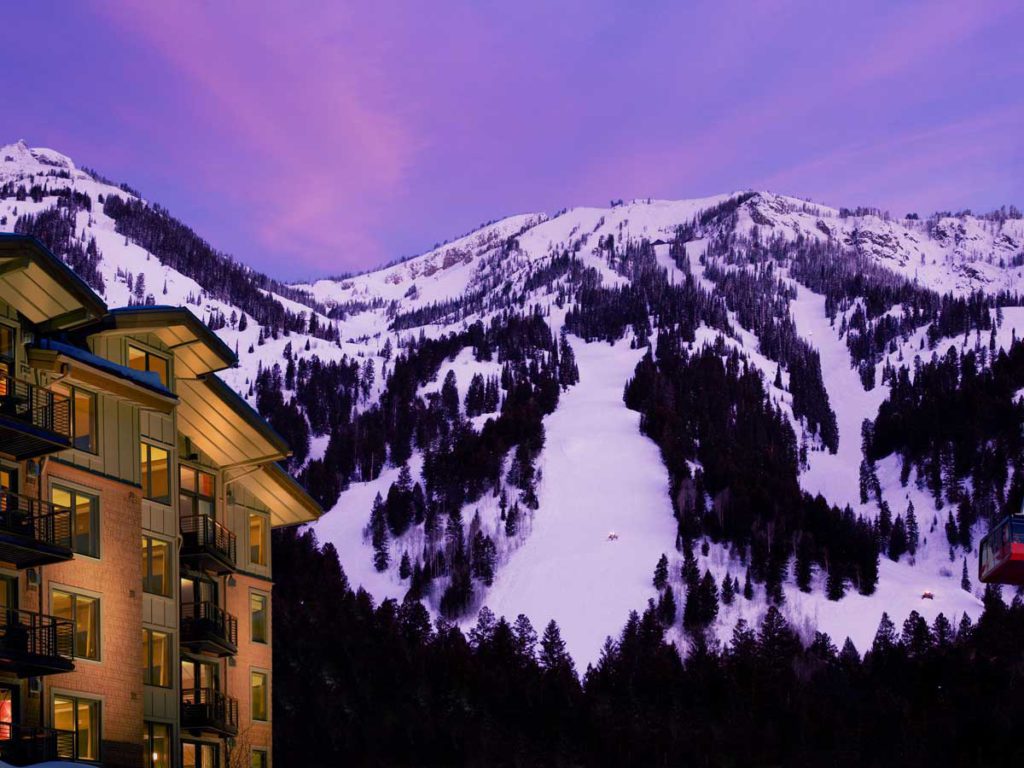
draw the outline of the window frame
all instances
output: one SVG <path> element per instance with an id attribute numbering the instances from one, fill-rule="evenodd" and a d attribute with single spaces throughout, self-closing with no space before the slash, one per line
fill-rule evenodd
<path id="1" fill-rule="evenodd" d="M 250 683 L 249 687 L 250 693 L 250 718 L 253 722 L 264 723 L 269 723 L 271 720 L 271 690 L 270 692 L 271 679 L 270 670 L 261 668 L 250 668 Z M 264 690 L 264 703 L 265 717 L 261 718 L 257 717 L 255 703 L 256 699 L 255 694 L 256 687 L 253 680 L 257 677 L 262 677 Z"/>
<path id="2" fill-rule="evenodd" d="M 193 739 L 182 739 L 180 743 L 180 750 L 179 754 L 180 764 L 184 767 L 184 751 L 186 746 L 193 746 L 197 751 L 197 755 L 201 768 L 219 768 L 220 760 L 220 745 L 214 742 L 204 741 Z M 211 749 L 213 753 L 213 765 L 209 767 L 202 763 L 202 758 L 201 751 L 203 747 Z"/>
<path id="3" fill-rule="evenodd" d="M 144 652 L 143 669 L 143 684 L 156 688 L 167 689 L 173 688 L 174 684 L 173 669 L 173 637 L 171 633 L 147 627 L 142 627 Z M 163 667 L 166 683 L 153 682 L 155 669 L 153 664 L 155 643 L 154 638 L 155 634 L 164 637 L 164 646 L 166 654 Z"/>
<path id="4" fill-rule="evenodd" d="M 250 590 L 249 597 L 249 608 L 250 642 L 255 644 L 266 645 L 270 645 L 270 626 L 271 608 L 270 595 L 266 592 L 258 590 Z M 255 619 L 256 611 L 254 610 L 253 601 L 258 599 L 263 601 L 264 620 L 263 635 L 263 639 L 257 639 L 255 628 Z"/>
<path id="5" fill-rule="evenodd" d="M 54 598 L 58 593 L 71 597 L 71 620 L 73 624 L 73 639 L 75 658 L 76 662 L 80 660 L 96 662 L 101 662 L 103 658 L 102 653 L 102 626 L 101 599 L 99 595 L 79 591 L 72 588 L 58 585 L 51 585 L 50 598 L 50 613 L 56 617 L 56 610 L 54 606 Z M 79 598 L 92 601 L 95 607 L 95 632 L 96 636 L 95 643 L 96 652 L 94 656 L 78 653 L 78 602 Z"/>
<path id="6" fill-rule="evenodd" d="M 173 481 L 171 472 L 172 450 L 166 446 L 145 440 L 140 440 L 140 484 L 144 498 L 155 503 L 171 506 L 172 502 Z M 166 497 L 152 497 L 152 456 L 153 448 L 166 454 L 167 493 Z"/>
<path id="7" fill-rule="evenodd" d="M 167 753 L 165 757 L 165 765 L 169 768 L 175 766 L 174 757 L 174 745 L 175 745 L 173 724 L 171 723 L 149 720 L 144 720 L 144 746 L 146 749 L 146 754 L 144 757 L 146 768 L 153 768 L 156 764 L 152 757 L 153 751 L 154 732 L 156 728 L 165 728 L 167 732 Z"/>
<path id="8" fill-rule="evenodd" d="M 127 344 L 127 348 L 125 356 L 126 366 L 132 370 L 155 373 L 157 374 L 161 384 L 166 388 L 170 388 L 171 370 L 171 361 L 169 355 L 148 348 L 130 340 Z M 131 364 L 132 350 L 135 350 L 143 355 L 144 363 L 144 368 L 136 368 Z M 160 371 L 154 371 L 151 366 L 151 361 L 153 358 L 160 359 L 164 365 L 165 376 L 160 377 Z"/>
<path id="9" fill-rule="evenodd" d="M 143 578 L 142 587 L 144 593 L 160 597 L 169 598 L 173 597 L 175 576 L 174 571 L 174 563 L 173 544 L 165 539 L 144 533 L 141 538 L 143 553 Z M 162 545 L 167 548 L 165 583 L 165 593 L 149 590 L 149 582 L 153 577 L 153 559 L 154 544 Z"/>
<path id="10" fill-rule="evenodd" d="M 256 566 L 262 568 L 269 568 L 270 564 L 270 526 L 269 515 L 264 513 L 250 510 L 248 514 L 247 537 L 248 551 L 247 558 L 250 565 Z M 262 561 L 253 558 L 253 521 L 259 519 L 263 536 L 260 541 L 260 551 L 262 554 Z"/>
<path id="11" fill-rule="evenodd" d="M 271 764 L 270 759 L 270 750 L 266 747 L 252 747 L 250 751 L 250 768 L 257 768 L 257 764 L 255 760 L 257 754 L 262 755 L 263 758 L 258 768 L 270 768 Z"/>
<path id="12" fill-rule="evenodd" d="M 67 759 L 92 763 L 102 763 L 103 725 L 103 699 L 80 695 L 76 692 L 53 691 L 51 695 L 51 721 L 56 727 L 56 706 L 58 698 L 72 702 L 75 726 L 74 753 L 70 756 L 58 754 L 58 759 Z M 80 749 L 82 741 L 80 737 L 79 708 L 80 703 L 86 703 L 91 706 L 95 706 L 96 719 L 95 732 L 95 741 L 96 753 L 94 757 L 82 757 Z"/>
<path id="13" fill-rule="evenodd" d="M 70 417 L 72 448 L 94 455 L 99 455 L 98 437 L 99 433 L 99 421 L 98 416 L 99 398 L 97 393 L 74 384 L 63 382 L 56 382 L 51 387 L 51 391 L 68 398 L 70 410 Z M 91 404 L 89 417 L 90 427 L 90 442 L 88 448 L 77 444 L 78 437 L 77 426 L 78 396 L 82 396 L 88 399 Z"/>
<path id="14" fill-rule="evenodd" d="M 208 502 L 210 510 L 208 516 L 212 519 L 217 520 L 217 478 L 216 473 L 186 462 L 179 462 L 178 503 L 178 511 L 179 517 L 201 516 L 205 514 L 199 510 L 200 502 Z M 212 483 L 212 495 L 201 494 L 200 474 L 209 477 Z M 195 484 L 193 488 L 186 488 L 182 480 L 182 470 L 187 470 L 195 473 Z M 188 499 L 191 505 L 191 510 L 186 514 L 182 509 L 182 502 L 184 498 Z"/>
<path id="15" fill-rule="evenodd" d="M 71 498 L 70 510 L 71 520 L 71 547 L 76 556 L 82 556 L 100 559 L 102 554 L 100 523 L 100 494 L 95 491 L 82 489 L 56 478 L 49 485 L 49 502 L 54 503 L 54 492 L 59 491 L 69 494 Z M 93 551 L 80 550 L 77 546 L 78 497 L 85 497 L 92 501 L 89 512 L 90 522 L 90 543 L 94 545 Z"/>

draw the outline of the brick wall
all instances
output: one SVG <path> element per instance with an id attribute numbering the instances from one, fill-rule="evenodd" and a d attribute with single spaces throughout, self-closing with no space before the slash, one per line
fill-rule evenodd
<path id="1" fill-rule="evenodd" d="M 110 768 L 137 768 L 142 764 L 143 704 L 142 663 L 141 517 L 139 491 L 131 485 L 51 461 L 42 479 L 44 497 L 48 497 L 50 485 L 54 481 L 99 495 L 100 558 L 77 556 L 68 562 L 47 566 L 42 569 L 43 611 L 51 614 L 50 597 L 54 586 L 98 595 L 100 599 L 100 661 L 76 660 L 75 672 L 45 678 L 42 699 L 36 701 L 45 708 L 45 722 L 51 723 L 51 703 L 54 692 L 79 693 L 101 701 L 102 763 Z M 22 604 L 36 610 L 39 597 L 38 590 L 23 587 Z M 36 487 L 25 490 L 35 495 Z"/>

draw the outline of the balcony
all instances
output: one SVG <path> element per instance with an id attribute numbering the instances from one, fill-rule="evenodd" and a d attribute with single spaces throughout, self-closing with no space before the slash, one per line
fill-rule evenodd
<path id="1" fill-rule="evenodd" d="M 0 561 L 11 564 L 18 569 L 40 566 L 69 560 L 73 557 L 71 531 L 71 511 L 63 507 L 58 507 L 48 502 L 0 489 Z"/>
<path id="2" fill-rule="evenodd" d="M 181 610 L 181 646 L 194 653 L 205 653 L 220 656 L 231 656 L 237 653 L 237 618 L 212 602 L 184 603 Z"/>
<path id="3" fill-rule="evenodd" d="M 210 732 L 226 736 L 235 736 L 238 731 L 238 700 L 209 688 L 184 690 L 182 694 L 181 725 L 182 729 L 197 732 Z"/>
<path id="4" fill-rule="evenodd" d="M 20 461 L 63 450 L 71 447 L 70 403 L 67 398 L 35 385 L 4 375 L 0 375 L 0 451 Z"/>
<path id="5" fill-rule="evenodd" d="M 220 575 L 234 572 L 236 568 L 236 536 L 225 527 L 209 516 L 203 514 L 180 518 L 182 541 L 180 553 L 182 563 L 198 571 L 205 571 Z"/>
<path id="6" fill-rule="evenodd" d="M 0 613 L 0 671 L 11 672 L 22 678 L 69 672 L 74 669 L 74 629 L 72 621 L 23 610 L 3 609 Z"/>
<path id="7" fill-rule="evenodd" d="M 60 731 L 50 728 L 30 727 L 12 723 L 0 723 L 0 761 L 15 766 L 25 766 L 43 762 L 54 761 L 62 757 L 75 755 L 75 742 L 76 736 L 73 731 Z"/>

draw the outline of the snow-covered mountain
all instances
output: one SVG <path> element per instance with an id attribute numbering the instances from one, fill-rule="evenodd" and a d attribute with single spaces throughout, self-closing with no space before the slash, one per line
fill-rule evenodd
<path id="1" fill-rule="evenodd" d="M 876 520 L 884 501 L 894 516 L 913 504 L 922 533 L 918 551 L 891 559 L 882 554 L 877 589 L 868 596 L 851 589 L 841 601 L 826 599 L 824 566 L 815 565 L 809 593 L 787 571 L 784 608 L 796 627 L 821 629 L 866 648 L 883 610 L 898 618 L 916 610 L 928 619 L 981 613 L 980 591 L 961 589 L 962 561 L 975 573 L 976 551 L 952 553 L 943 528 L 949 512 L 924 481 L 904 483 L 896 453 L 872 464 L 879 491 L 862 495 L 862 423 L 874 419 L 889 393 L 888 371 L 954 348 L 1007 348 L 1024 333 L 1024 309 L 1005 296 L 982 340 L 978 324 L 948 329 L 909 311 L 943 295 L 1017 293 L 1024 277 L 1024 221 L 1014 209 L 985 216 L 946 214 L 893 219 L 876 211 L 838 209 L 766 192 L 741 192 L 684 201 L 650 200 L 507 217 L 414 258 L 365 274 L 289 287 L 218 261 L 219 283 L 183 259 L 156 256 L 142 226 L 109 198 L 153 210 L 139 194 L 81 169 L 61 153 L 17 143 L 0 148 L 0 230 L 34 231 L 91 278 L 112 307 L 133 302 L 188 305 L 237 350 L 241 363 L 224 378 L 256 404 L 261 372 L 279 365 L 303 382 L 314 359 L 358 374 L 357 384 L 345 390 L 346 420 L 371 411 L 387 390 L 401 351 L 454 332 L 473 335 L 475 322 L 501 325 L 511 315 L 541 318 L 556 340 L 564 328 L 577 329 L 584 290 L 649 289 L 653 269 L 667 285 L 705 293 L 722 315 L 697 313 L 691 339 L 653 311 L 625 323 L 619 337 L 587 341 L 574 331 L 566 337 L 579 372 L 578 382 L 564 385 L 554 411 L 543 417 L 544 444 L 536 459 L 536 502 L 510 534 L 506 510 L 519 491 L 507 475 L 516 463 L 512 448 L 504 458 L 499 482 L 460 509 L 471 544 L 477 531 L 493 545 L 496 566 L 489 586 L 474 573 L 472 606 L 486 605 L 500 615 L 528 614 L 536 626 L 557 618 L 570 651 L 581 666 L 596 659 L 606 635 L 616 635 L 630 612 L 664 596 L 651 582 L 659 556 L 668 555 L 668 580 L 681 607 L 685 595 L 670 478 L 657 443 L 641 432 L 641 414 L 626 407 L 622 392 L 659 332 L 678 333 L 690 354 L 712 347 L 723 358 L 733 349 L 760 375 L 768 400 L 788 421 L 801 448 L 799 487 L 867 520 Z M 387 539 L 388 565 L 374 567 L 373 499 L 405 481 L 389 455 L 378 465 L 344 478 L 339 501 L 317 525 L 318 536 L 333 543 L 351 580 L 379 598 L 403 598 L 411 587 L 402 556 L 415 565 L 433 545 L 428 523 L 418 520 Z M 443 399 L 449 373 L 464 404 L 474 379 L 502 378 L 510 353 L 501 346 L 492 357 L 475 343 L 454 350 L 413 393 L 426 410 Z M 864 293 L 835 298 L 816 291 L 811 270 L 864 272 L 868 284 L 893 286 L 900 298 L 878 311 Z M 704 534 L 696 542 L 697 565 L 718 583 L 745 574 L 746 550 Z M 296 473 L 325 458 L 328 472 L 349 432 L 323 429 L 303 404 L 295 406 L 309 421 L 310 445 Z M 721 605 L 713 625 L 724 637 L 740 617 L 756 622 L 768 597 L 757 583 L 752 598 Z M 425 462 L 447 449 L 424 450 L 414 442 L 407 464 L 412 482 L 426 482 Z M 459 417 L 478 432 L 500 412 L 494 403 Z M 437 613 L 449 576 L 439 576 L 425 591 L 424 602 Z M 541 341 L 532 350 L 534 375 L 554 358 Z M 801 392 L 805 377 L 827 395 L 811 406 Z M 297 389 L 284 374 L 283 401 L 298 403 Z M 832 412 L 837 441 L 814 413 Z M 734 278 L 741 273 L 763 280 L 738 289 Z M 752 307 L 750 290 L 764 290 L 764 303 Z M 768 343 L 786 324 L 782 344 Z M 40 218 L 48 211 L 67 225 Z M 673 637 L 687 641 L 677 622 Z M 156 208 L 162 227 L 170 216 Z"/>

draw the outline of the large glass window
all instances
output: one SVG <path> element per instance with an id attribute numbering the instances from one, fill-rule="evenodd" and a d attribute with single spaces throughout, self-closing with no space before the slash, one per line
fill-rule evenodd
<path id="1" fill-rule="evenodd" d="M 72 441 L 73 447 L 93 453 L 97 453 L 97 411 L 95 394 L 66 384 L 55 384 L 52 388 L 53 392 L 68 399 L 71 409 L 70 418 L 72 430 Z"/>
<path id="2" fill-rule="evenodd" d="M 145 722 L 144 727 L 144 747 L 145 751 L 144 764 L 147 768 L 171 768 L 171 727 L 167 724 L 163 723 Z"/>
<path id="3" fill-rule="evenodd" d="M 161 687 L 171 687 L 171 646 L 169 634 L 143 628 L 143 684 Z"/>
<path id="4" fill-rule="evenodd" d="M 74 653 L 77 658 L 96 660 L 100 659 L 100 628 L 99 599 L 75 593 L 54 590 L 52 597 L 52 612 L 55 617 L 70 620 L 74 628 Z"/>
<path id="5" fill-rule="evenodd" d="M 182 745 L 182 768 L 218 768 L 218 746 L 215 744 L 199 742 L 190 742 L 184 741 Z"/>
<path id="6" fill-rule="evenodd" d="M 99 761 L 100 757 L 100 702 L 88 699 L 63 695 L 55 695 L 53 699 L 53 718 L 54 728 L 58 731 L 75 733 L 75 739 L 58 739 L 58 756 L 63 759 Z"/>
<path id="7" fill-rule="evenodd" d="M 170 481 L 169 454 L 166 449 L 148 443 L 140 442 L 141 458 L 142 487 L 144 496 L 148 499 L 170 505 Z"/>
<path id="8" fill-rule="evenodd" d="M 251 716 L 254 721 L 267 721 L 269 718 L 269 678 L 267 673 L 254 671 L 251 674 Z"/>
<path id="9" fill-rule="evenodd" d="M 76 553 L 95 557 L 100 557 L 99 530 L 99 497 L 56 485 L 51 487 L 51 501 L 54 505 L 71 510 L 72 548 Z"/>
<path id="10" fill-rule="evenodd" d="M 14 362 L 15 346 L 15 330 L 9 326 L 4 325 L 0 325 L 0 396 L 7 395 L 7 383 L 1 378 L 11 375 Z"/>
<path id="11" fill-rule="evenodd" d="M 268 643 L 269 610 L 267 594 L 252 592 L 250 596 L 251 630 L 251 641 L 257 643 Z"/>
<path id="12" fill-rule="evenodd" d="M 188 517 L 199 515 L 214 516 L 215 483 L 213 474 L 190 467 L 181 464 L 179 468 L 179 512 L 182 517 Z"/>
<path id="13" fill-rule="evenodd" d="M 17 492 L 17 471 L 9 468 L 0 466 L 0 515 L 5 514 L 9 508 L 16 509 L 18 505 L 16 501 L 9 498 L 1 491 Z"/>
<path id="14" fill-rule="evenodd" d="M 146 371 L 156 373 L 162 385 L 167 386 L 168 382 L 168 362 L 166 357 L 129 345 L 128 350 L 128 367 L 140 371 Z"/>
<path id="15" fill-rule="evenodd" d="M 143 590 L 147 593 L 167 597 L 172 595 L 172 565 L 171 546 L 168 542 L 145 535 L 142 539 L 142 556 Z"/>
<path id="16" fill-rule="evenodd" d="M 249 532 L 250 562 L 255 565 L 266 566 L 268 562 L 268 551 L 269 547 L 268 536 L 269 527 L 266 516 L 254 513 L 249 515 Z"/>

